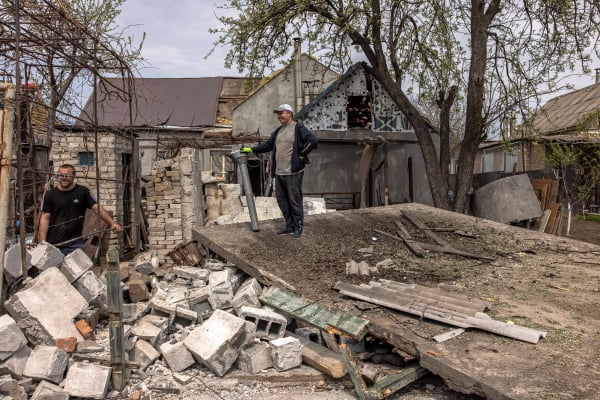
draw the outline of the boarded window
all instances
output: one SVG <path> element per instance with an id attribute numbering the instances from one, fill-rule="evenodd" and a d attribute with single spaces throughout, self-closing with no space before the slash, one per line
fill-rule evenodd
<path id="1" fill-rule="evenodd" d="M 79 165 L 82 166 L 94 166 L 94 153 L 92 152 L 79 152 Z"/>

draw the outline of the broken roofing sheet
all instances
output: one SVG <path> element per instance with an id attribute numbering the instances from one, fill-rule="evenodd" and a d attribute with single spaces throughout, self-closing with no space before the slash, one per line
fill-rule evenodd
<path id="1" fill-rule="evenodd" d="M 306 217 L 304 236 L 299 240 L 274 235 L 280 221 L 262 222 L 260 232 L 252 232 L 246 223 L 197 229 L 194 233 L 196 239 L 218 255 L 233 263 L 262 282 L 290 290 L 308 300 L 340 309 L 369 321 L 367 328 L 370 335 L 381 338 L 401 351 L 418 358 L 421 366 L 442 377 L 451 388 L 466 393 L 476 393 L 490 399 L 570 398 L 597 399 L 595 384 L 600 378 L 596 365 L 600 362 L 600 322 L 597 310 L 600 303 L 600 247 L 584 243 L 413 203 L 384 207 L 341 211 Z M 361 286 L 377 280 L 419 285 L 490 303 L 488 316 L 504 324 L 523 326 L 535 332 L 545 332 L 535 345 L 474 329 L 440 343 L 432 338 L 452 330 L 452 326 L 432 321 L 383 306 L 350 298 L 333 289 L 338 282 Z M 367 274 L 346 274 L 349 260 L 368 263 Z M 420 258 L 405 243 L 416 243 L 425 251 Z M 441 241 L 434 240 L 426 231 L 433 231 Z M 419 221 L 426 226 L 419 227 L 414 221 Z"/>

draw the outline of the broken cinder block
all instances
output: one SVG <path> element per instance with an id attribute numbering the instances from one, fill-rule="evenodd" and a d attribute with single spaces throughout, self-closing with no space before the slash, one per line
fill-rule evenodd
<path id="1" fill-rule="evenodd" d="M 286 317 L 272 310 L 264 308 L 258 308 L 243 306 L 240 311 L 240 318 L 242 318 L 246 321 L 252 322 L 256 327 L 256 331 L 255 336 L 259 338 L 269 339 L 270 340 L 284 337 L 287 324 L 287 320 Z"/>
<path id="2" fill-rule="evenodd" d="M 260 302 L 259 297 L 262 291 L 262 287 L 255 278 L 250 278 L 243 282 L 239 288 L 236 292 L 231 302 L 232 305 L 238 316 L 243 306 L 247 306 L 259 308 L 263 305 Z"/>
<path id="3" fill-rule="evenodd" d="M 30 400 L 69 400 L 69 395 L 59 386 L 46 381 L 40 381 L 35 390 Z"/>
<path id="4" fill-rule="evenodd" d="M 31 260 L 31 264 L 41 271 L 45 271 L 49 268 L 56 267 L 60 267 L 64 259 L 64 255 L 58 248 L 47 242 L 43 241 L 35 247 L 32 253 Z"/>
<path id="5" fill-rule="evenodd" d="M 233 287 L 230 280 L 230 272 L 226 269 L 223 270 L 211 272 L 209 276 L 209 301 L 213 309 L 222 309 L 231 307 L 231 302 L 233 298 Z"/>
<path id="6" fill-rule="evenodd" d="M 192 355 L 182 342 L 172 341 L 161 344 L 159 350 L 163 357 L 172 371 L 176 372 L 180 372 L 186 369 L 195 363 L 195 361 Z"/>
<path id="7" fill-rule="evenodd" d="M 0 375 L 10 374 L 14 378 L 18 379 L 22 377 L 24 368 L 31 353 L 31 349 L 27 346 L 22 346 L 19 350 L 12 355 L 12 356 L 0 363 Z"/>
<path id="8" fill-rule="evenodd" d="M 144 370 L 157 359 L 160 357 L 160 353 L 148 342 L 144 340 L 137 340 L 131 352 L 131 361 L 139 363 L 140 369 Z"/>
<path id="9" fill-rule="evenodd" d="M 6 250 L 4 258 L 4 274 L 7 284 L 10 285 L 22 277 L 22 267 L 21 248 L 20 243 L 16 243 L 11 246 Z M 27 251 L 25 253 L 26 263 L 26 267 L 28 271 L 31 267 L 31 253 Z"/>
<path id="10" fill-rule="evenodd" d="M 93 271 L 87 271 L 74 282 L 73 285 L 87 302 L 91 303 L 100 298 L 101 298 L 100 303 L 105 304 L 106 302 L 105 298 L 106 288 L 104 284 L 96 276 Z"/>
<path id="11" fill-rule="evenodd" d="M 195 360 L 201 363 L 210 369 L 218 376 L 223 376 L 229 369 L 237 359 L 241 346 L 247 342 L 248 338 L 246 327 L 246 322 L 242 319 L 221 310 L 215 310 L 211 317 L 202 324 L 190 332 L 183 342 L 186 347 L 192 354 Z"/>
<path id="12" fill-rule="evenodd" d="M 271 349 L 267 343 L 263 342 L 256 342 L 241 350 L 238 359 L 238 366 L 243 372 L 251 374 L 256 374 L 268 368 L 272 367 Z"/>

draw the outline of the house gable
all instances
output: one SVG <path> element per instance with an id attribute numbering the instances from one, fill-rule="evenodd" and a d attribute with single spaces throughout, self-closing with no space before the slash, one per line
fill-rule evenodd
<path id="1" fill-rule="evenodd" d="M 379 133 L 402 133 L 413 134 L 414 131 L 407 118 L 401 111 L 399 107 L 379 82 L 374 78 L 365 63 L 358 63 L 353 66 L 338 80 L 332 84 L 296 115 L 296 120 L 301 120 L 310 128 L 315 131 L 343 132 L 348 131 L 360 131 L 362 135 L 367 131 Z"/>

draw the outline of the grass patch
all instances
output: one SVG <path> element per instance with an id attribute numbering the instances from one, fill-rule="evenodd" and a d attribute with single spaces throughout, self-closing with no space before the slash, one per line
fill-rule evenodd
<path id="1" fill-rule="evenodd" d="M 594 214 L 586 214 L 585 217 L 585 219 L 583 215 L 578 215 L 577 220 L 580 221 L 589 221 L 600 222 L 600 215 Z"/>

